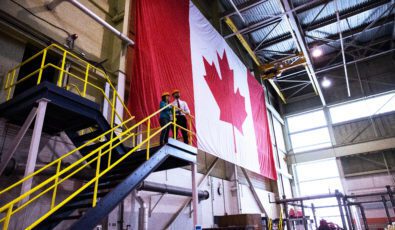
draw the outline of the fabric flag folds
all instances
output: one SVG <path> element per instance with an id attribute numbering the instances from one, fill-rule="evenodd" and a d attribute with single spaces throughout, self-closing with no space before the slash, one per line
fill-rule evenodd
<path id="1" fill-rule="evenodd" d="M 130 110 L 139 120 L 158 110 L 161 92 L 179 89 L 181 93 L 181 99 L 187 102 L 191 111 L 195 118 L 193 124 L 196 135 L 195 144 L 199 149 L 260 174 L 271 179 L 277 179 L 277 175 L 274 162 L 270 137 L 263 89 L 254 77 L 238 58 L 223 38 L 213 27 L 190 0 L 136 0 L 136 42 L 133 65 L 131 75 L 131 85 L 128 103 Z"/>

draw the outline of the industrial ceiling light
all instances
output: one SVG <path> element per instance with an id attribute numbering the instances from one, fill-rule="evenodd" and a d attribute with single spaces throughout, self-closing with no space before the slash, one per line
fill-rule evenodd
<path id="1" fill-rule="evenodd" d="M 328 79 L 325 77 L 324 77 L 322 82 L 321 83 L 322 87 L 326 88 L 330 87 L 332 82 Z"/>
<path id="2" fill-rule="evenodd" d="M 320 57 L 323 53 L 322 49 L 321 49 L 317 47 L 313 49 L 312 54 L 313 57 Z"/>

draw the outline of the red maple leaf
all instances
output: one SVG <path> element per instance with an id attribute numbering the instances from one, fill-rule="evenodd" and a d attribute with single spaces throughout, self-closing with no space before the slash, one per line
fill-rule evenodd
<path id="1" fill-rule="evenodd" d="M 235 93 L 234 84 L 234 73 L 232 69 L 230 69 L 225 50 L 222 58 L 217 54 L 221 74 L 222 78 L 221 79 L 215 67 L 214 63 L 210 63 L 203 57 L 206 73 L 204 77 L 220 109 L 220 120 L 231 124 L 237 128 L 243 134 L 242 126 L 247 116 L 247 113 L 245 109 L 245 98 L 240 93 L 238 88 Z"/>

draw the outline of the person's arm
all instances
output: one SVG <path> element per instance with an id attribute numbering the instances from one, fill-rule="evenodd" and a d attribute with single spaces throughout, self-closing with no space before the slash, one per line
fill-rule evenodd
<path id="1" fill-rule="evenodd" d="M 184 101 L 184 112 L 185 112 L 189 115 L 190 115 L 190 111 L 187 103 Z"/>

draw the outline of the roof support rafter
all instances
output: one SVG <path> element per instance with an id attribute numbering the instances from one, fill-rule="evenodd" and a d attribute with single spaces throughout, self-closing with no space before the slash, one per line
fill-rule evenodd
<path id="1" fill-rule="evenodd" d="M 285 14 L 290 13 L 286 11 L 275 15 L 271 16 L 264 20 L 248 26 L 237 31 L 223 37 L 226 38 L 226 39 L 236 35 L 236 34 L 241 33 L 250 33 L 277 22 L 282 20 L 281 19 Z M 322 0 L 313 0 L 301 5 L 296 7 L 290 10 L 290 12 L 294 12 L 298 11 L 304 11 L 308 9 L 313 6 L 321 4 L 326 1 Z M 245 8 L 245 7 L 241 6 L 238 6 L 239 12 L 243 12 Z M 253 3 L 258 2 L 262 2 L 260 1 L 252 1 L 252 4 L 254 7 Z M 224 16 L 226 16 L 230 17 L 228 12 L 228 15 L 224 15 L 223 19 L 227 18 Z M 236 11 L 232 11 L 232 15 L 238 12 L 236 12 Z M 245 3 L 249 5 L 250 2 Z"/>
<path id="2" fill-rule="evenodd" d="M 339 10 L 339 19 L 342 20 L 356 15 L 366 11 L 391 2 L 390 0 L 370 0 L 372 1 L 367 1 L 364 3 L 357 5 L 356 6 L 341 12 Z M 337 16 L 336 11 L 335 13 L 319 20 L 310 25 L 304 26 L 301 27 L 306 31 L 311 31 L 325 26 L 337 22 Z"/>
<path id="3" fill-rule="evenodd" d="M 310 55 L 309 50 L 304 39 L 303 34 L 300 27 L 297 23 L 297 20 L 295 15 L 294 15 L 290 5 L 288 1 L 286 0 L 281 0 L 283 8 L 283 11 L 286 12 L 286 16 L 284 18 L 287 22 L 289 25 L 289 29 L 292 36 L 294 38 L 297 45 L 298 51 L 303 53 L 305 56 L 306 63 L 305 67 L 313 87 L 320 98 L 322 104 L 325 106 L 326 104 L 325 100 L 318 81 L 314 71 Z"/>

